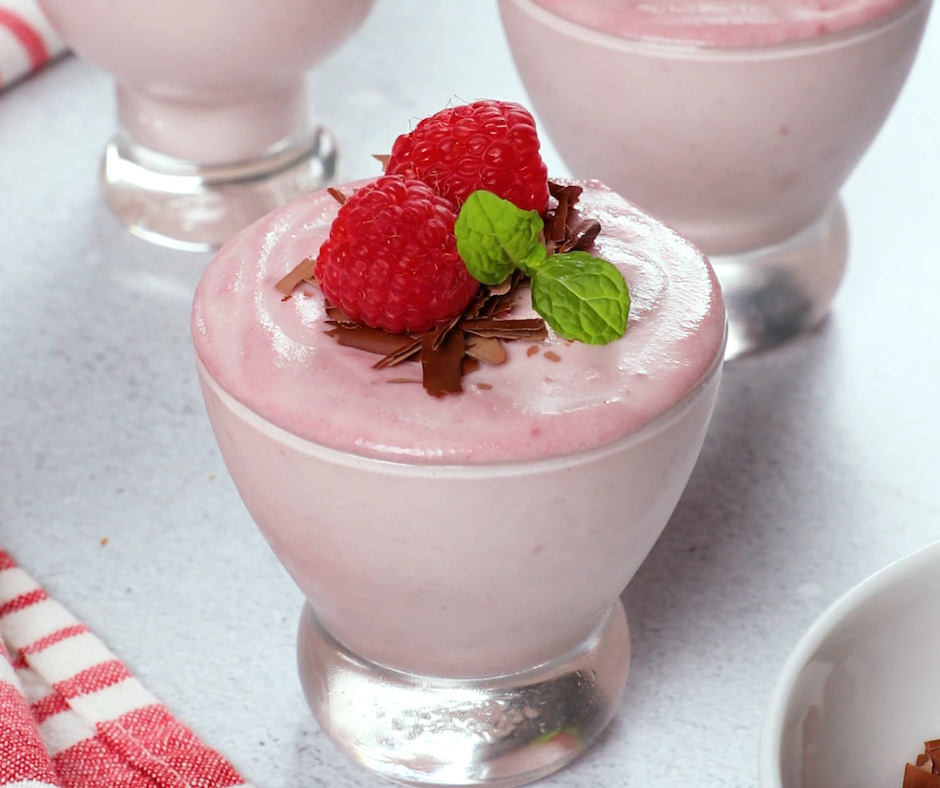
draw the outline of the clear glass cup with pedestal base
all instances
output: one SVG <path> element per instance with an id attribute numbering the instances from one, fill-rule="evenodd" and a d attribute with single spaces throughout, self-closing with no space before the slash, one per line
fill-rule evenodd
<path id="1" fill-rule="evenodd" d="M 359 457 L 306 442 L 270 424 L 232 398 L 199 366 L 208 411 L 226 463 L 249 511 L 309 601 L 303 609 L 298 638 L 298 669 L 306 698 L 321 727 L 350 758 L 383 777 L 409 785 L 523 785 L 562 768 L 593 742 L 618 709 L 629 669 L 630 642 L 626 616 L 618 596 L 660 535 L 686 484 L 705 433 L 719 380 L 717 362 L 705 380 L 677 407 L 637 433 L 600 450 L 553 460 L 473 466 L 408 465 Z"/>
<path id="2" fill-rule="evenodd" d="M 111 73 L 117 81 L 118 131 L 107 144 L 100 173 L 101 186 L 106 202 L 130 232 L 158 244 L 198 251 L 218 248 L 232 235 L 275 207 L 325 185 L 336 172 L 337 148 L 332 133 L 312 122 L 304 74 L 344 42 L 365 19 L 375 0 L 132 0 L 41 0 L 44 9 L 70 47 L 82 57 Z"/>
<path id="3" fill-rule="evenodd" d="M 306 598 L 298 640 L 298 669 L 309 704 L 325 732 L 353 759 L 381 776 L 412 785 L 521 785 L 562 768 L 595 739 L 618 707 L 629 669 L 630 636 L 619 596 L 663 530 L 697 461 L 717 395 L 726 336 L 724 307 L 716 278 L 704 257 L 692 245 L 597 182 L 587 182 L 578 202 L 579 215 L 603 222 L 593 249 L 620 269 L 632 293 L 630 321 L 622 338 L 600 346 L 567 341 L 549 331 L 543 339 L 505 343 L 506 360 L 466 372 L 460 392 L 441 398 L 425 393 L 420 362 L 375 370 L 375 355 L 336 342 L 322 293 L 307 282 L 287 297 L 275 285 L 303 259 L 316 256 L 339 206 L 323 191 L 277 210 L 233 238 L 209 264 L 196 291 L 192 324 L 198 371 L 210 421 L 229 471 L 254 521 Z M 522 320 L 533 315 L 527 288 L 522 288 L 510 314 Z"/>
<path id="4" fill-rule="evenodd" d="M 804 10 L 806 18 L 775 26 L 764 19 L 786 3 L 624 3 L 616 8 L 593 0 L 500 0 L 502 19 L 517 67 L 543 126 L 575 176 L 597 176 L 693 241 L 708 255 L 722 284 L 729 315 L 728 358 L 772 347 L 815 327 L 828 313 L 848 260 L 848 228 L 839 190 L 877 134 L 903 86 L 919 46 L 931 4 L 930 0 L 868 0 L 862 3 L 793 1 L 791 8 Z M 866 20 L 827 33 L 842 10 Z M 646 25 L 650 37 L 639 36 Z"/>

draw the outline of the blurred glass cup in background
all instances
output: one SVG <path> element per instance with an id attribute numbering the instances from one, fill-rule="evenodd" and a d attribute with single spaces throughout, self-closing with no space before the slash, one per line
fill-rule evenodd
<path id="1" fill-rule="evenodd" d="M 722 285 L 729 314 L 728 358 L 770 348 L 816 326 L 828 314 L 848 259 L 848 227 L 838 192 L 881 128 L 905 82 L 924 31 L 932 0 L 909 0 L 865 23 L 804 39 L 762 46 L 699 45 L 651 38 L 625 38 L 583 26 L 550 11 L 534 0 L 500 0 L 502 18 L 516 64 L 540 121 L 575 177 L 600 179 L 692 240 L 709 256 Z M 580 0 L 570 13 L 615 13 L 595 0 Z"/>
<path id="2" fill-rule="evenodd" d="M 111 73 L 117 81 L 118 130 L 105 149 L 100 181 L 107 203 L 132 233 L 155 243 L 195 251 L 215 249 L 241 228 L 273 209 L 323 185 L 334 177 L 337 160 L 336 142 L 329 131 L 312 123 L 305 85 L 305 73 L 341 45 L 362 23 L 376 0 L 41 0 L 41 5 L 68 45 L 81 57 Z"/>

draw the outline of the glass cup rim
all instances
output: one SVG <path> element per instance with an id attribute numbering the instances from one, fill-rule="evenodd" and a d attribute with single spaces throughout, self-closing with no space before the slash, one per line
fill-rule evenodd
<path id="1" fill-rule="evenodd" d="M 546 471 L 559 470 L 593 462 L 646 440 L 671 424 L 692 405 L 722 370 L 728 335 L 727 315 L 721 342 L 707 370 L 693 386 L 680 399 L 636 429 L 612 441 L 590 449 L 549 457 L 498 462 L 477 463 L 429 462 L 406 462 L 372 457 L 314 442 L 296 435 L 265 418 L 233 396 L 211 375 L 197 352 L 196 363 L 199 376 L 237 417 L 300 452 L 334 464 L 390 475 L 431 478 L 470 479 L 528 475 Z"/>
<path id="2" fill-rule="evenodd" d="M 922 6 L 929 6 L 933 0 L 907 0 L 901 5 L 864 23 L 810 38 L 758 46 L 716 46 L 656 39 L 622 37 L 594 29 L 562 17 L 530 0 L 500 0 L 501 4 L 512 3 L 528 16 L 536 18 L 561 33 L 588 43 L 623 52 L 664 58 L 712 60 L 754 60 L 796 57 L 811 51 L 816 52 L 839 47 L 876 36 L 914 13 Z"/>

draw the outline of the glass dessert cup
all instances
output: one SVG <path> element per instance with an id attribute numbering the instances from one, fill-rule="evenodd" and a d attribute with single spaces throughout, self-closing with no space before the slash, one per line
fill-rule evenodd
<path id="1" fill-rule="evenodd" d="M 215 250 L 236 232 L 275 207 L 318 188 L 334 178 L 338 153 L 332 133 L 310 121 L 304 74 L 333 51 L 363 22 L 375 0 L 275 0 L 271 2 L 202 0 L 142 0 L 117 4 L 102 0 L 41 0 L 42 6 L 69 46 L 85 59 L 111 73 L 117 80 L 118 131 L 106 145 L 99 178 L 106 203 L 133 234 L 158 244 L 194 251 Z"/>
<path id="2" fill-rule="evenodd" d="M 542 777 L 566 765 L 600 733 L 617 708 L 627 677 L 630 650 L 627 624 L 619 595 L 663 530 L 687 482 L 702 445 L 719 383 L 723 354 L 719 351 L 705 376 L 677 404 L 629 434 L 601 448 L 548 459 L 472 465 L 407 464 L 365 457 L 312 443 L 275 426 L 236 400 L 196 361 L 208 413 L 224 459 L 249 512 L 308 601 L 300 618 L 298 668 L 307 700 L 322 728 L 351 758 L 383 777 L 411 785 L 519 785 Z"/>
<path id="3" fill-rule="evenodd" d="M 924 30 L 932 0 L 914 0 L 861 26 L 807 40 L 757 48 L 726 48 L 614 37 L 570 22 L 527 0 L 500 0 L 502 18 L 517 67 L 542 123 L 575 177 L 600 177 L 613 188 L 686 236 L 708 255 L 722 285 L 729 316 L 728 358 L 771 348 L 815 327 L 828 313 L 848 260 L 848 230 L 839 190 L 879 131 L 906 80 Z"/>

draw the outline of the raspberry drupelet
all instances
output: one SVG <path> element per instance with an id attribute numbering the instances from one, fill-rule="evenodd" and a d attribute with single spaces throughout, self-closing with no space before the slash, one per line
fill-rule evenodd
<path id="1" fill-rule="evenodd" d="M 521 105 L 509 102 L 485 100 L 444 110 L 419 122 L 412 132 L 397 137 L 385 173 L 415 177 L 430 185 L 457 210 L 472 192 L 484 188 L 524 209 L 544 213 L 548 206 L 549 197 L 547 168 L 539 154 L 540 144 L 533 116 Z"/>
<path id="2" fill-rule="evenodd" d="M 457 251 L 454 231 L 456 215 L 450 204 L 423 182 L 394 175 L 387 175 L 355 192 L 340 208 L 327 239 L 320 248 L 314 273 L 326 298 L 352 319 L 392 333 L 423 332 L 460 314 L 478 291 L 479 284 L 468 272 Z"/>

